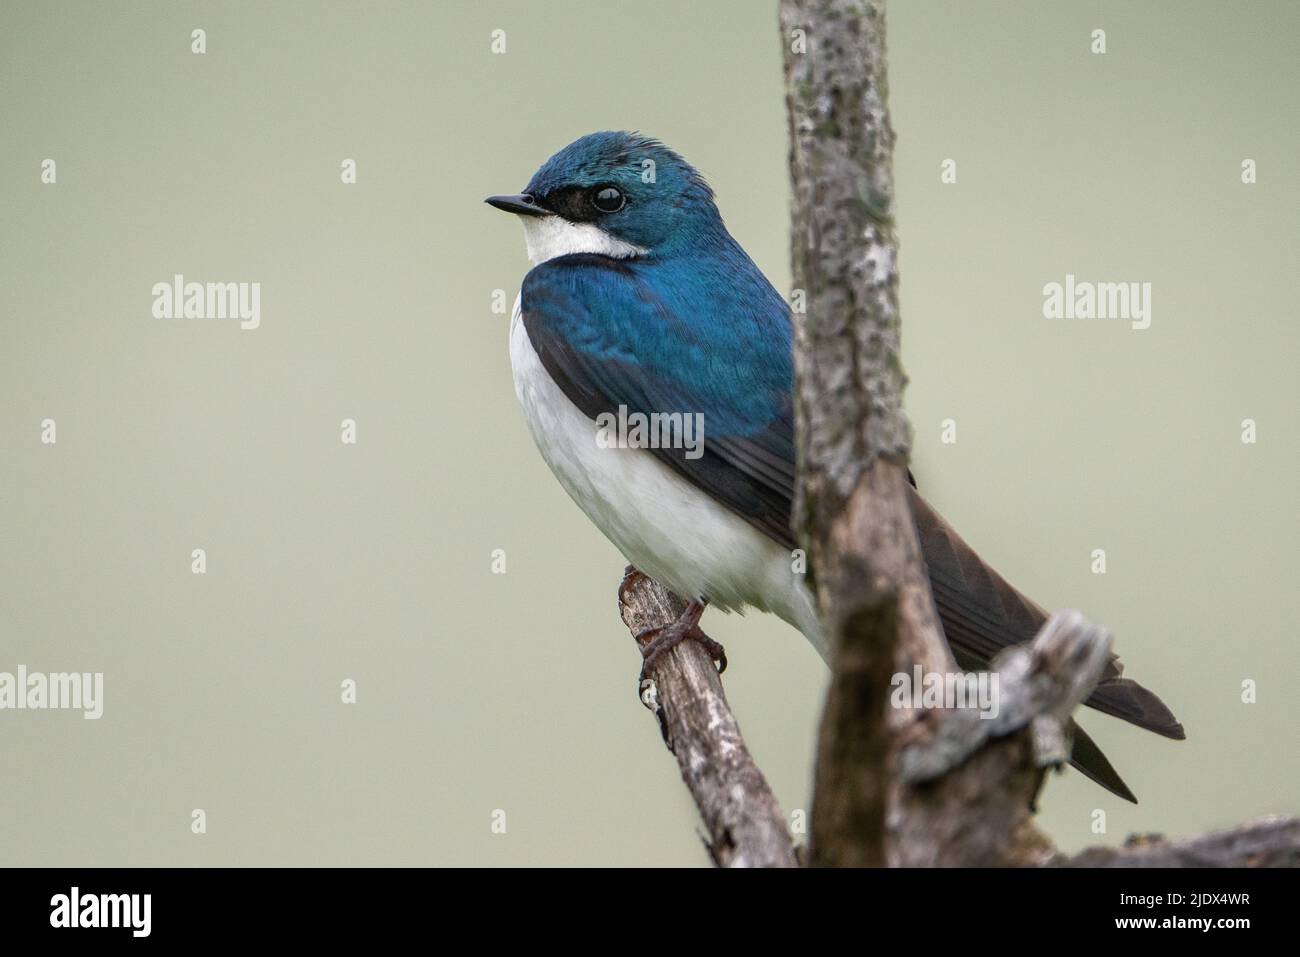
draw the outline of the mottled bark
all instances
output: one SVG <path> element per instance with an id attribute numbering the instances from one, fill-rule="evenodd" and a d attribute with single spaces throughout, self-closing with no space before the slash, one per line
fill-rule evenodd
<path id="1" fill-rule="evenodd" d="M 945 727 L 941 713 L 886 708 L 892 674 L 918 664 L 929 674 L 957 671 L 937 619 L 905 490 L 909 427 L 902 410 L 903 371 L 899 354 L 898 263 L 892 173 L 893 134 L 887 107 L 884 6 L 882 0 L 787 0 L 781 4 L 791 145 L 793 272 L 806 309 L 796 312 L 796 410 L 800 473 L 795 522 L 808 554 L 820 612 L 832 649 L 832 684 L 820 732 L 812 823 L 811 861 L 823 865 L 1005 864 L 1046 847 L 1028 821 L 1041 773 L 1031 754 L 1029 723 L 1014 732 L 988 738 L 948 772 L 922 781 L 897 772 L 903 745 L 919 746 Z"/>
<path id="2" fill-rule="evenodd" d="M 677 759 L 683 780 L 698 807 L 707 832 L 709 852 L 717 865 L 725 867 L 789 867 L 797 864 L 786 818 L 746 746 L 727 702 L 715 664 L 697 641 L 685 641 L 658 658 L 651 667 L 649 687 L 641 689 L 643 703 L 656 714 L 665 743 Z M 675 621 L 687 604 L 648 577 L 629 571 L 619 592 L 620 614 L 634 637 Z"/>
<path id="3" fill-rule="evenodd" d="M 1172 840 L 1160 835 L 1139 835 L 1130 837 L 1122 848 L 1091 848 L 1071 857 L 1059 856 L 1050 861 L 1055 866 L 1080 867 L 1300 867 L 1300 821 L 1293 817 L 1272 816 L 1219 832 Z"/>
<path id="4" fill-rule="evenodd" d="M 893 132 L 888 118 L 883 4 L 878 0 L 787 0 L 781 4 L 793 183 L 792 258 L 796 296 L 796 386 L 795 405 L 800 473 L 795 513 L 796 532 L 807 550 L 820 613 L 832 650 L 832 684 L 820 733 L 811 840 L 812 862 L 827 865 L 926 863 L 953 858 L 933 842 L 918 858 L 906 840 L 920 821 L 902 812 L 915 802 L 893 772 L 898 743 L 922 730 L 926 717 L 886 708 L 890 675 L 918 663 L 928 672 L 955 671 L 935 614 L 905 490 L 910 429 L 902 410 L 903 373 L 899 352 L 898 267 L 892 175 Z M 944 791 L 946 777 L 925 790 Z M 845 742 L 846 728 L 858 729 L 851 742 Z"/>

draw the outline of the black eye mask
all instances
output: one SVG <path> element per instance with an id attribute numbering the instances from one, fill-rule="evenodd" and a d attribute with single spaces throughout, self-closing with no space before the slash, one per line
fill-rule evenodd
<path id="1" fill-rule="evenodd" d="M 538 199 L 538 204 L 571 222 L 580 223 L 594 222 L 623 208 L 627 197 L 618 190 L 623 200 L 616 209 L 602 210 L 595 205 L 592 199 L 602 192 L 618 188 L 607 185 L 596 187 L 567 187 L 555 190 L 545 196 Z"/>

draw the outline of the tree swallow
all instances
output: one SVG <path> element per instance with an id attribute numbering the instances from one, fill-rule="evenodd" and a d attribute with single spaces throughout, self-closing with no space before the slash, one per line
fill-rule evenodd
<path id="1" fill-rule="evenodd" d="M 648 661 L 683 639 L 702 639 L 698 623 L 706 605 L 738 611 L 751 607 L 774 613 L 802 632 L 825 659 L 829 650 L 819 625 L 813 595 L 795 559 L 791 515 L 795 478 L 792 318 L 787 304 L 725 228 L 710 188 L 696 170 L 659 141 L 632 132 L 598 132 L 580 138 L 549 158 L 520 194 L 488 197 L 486 203 L 520 217 L 532 268 L 524 278 L 509 329 L 514 384 L 530 430 L 545 461 L 571 498 L 636 568 L 691 602 L 680 620 L 657 633 L 644 650 Z M 979 558 L 913 488 L 910 501 L 943 630 L 960 668 L 981 671 L 1003 647 L 1031 640 L 1048 616 Z M 1157 696 L 1123 675 L 1114 658 L 1086 704 L 1167 737 L 1183 739 L 1183 728 Z M 1077 727 L 1071 763 L 1121 798 L 1136 799 L 1096 745 Z M 700 422 L 703 446 L 671 441 L 673 423 Z M 638 436 L 608 434 L 612 423 L 640 426 Z M 710 642 L 709 651 L 725 665 L 720 646 Z"/>

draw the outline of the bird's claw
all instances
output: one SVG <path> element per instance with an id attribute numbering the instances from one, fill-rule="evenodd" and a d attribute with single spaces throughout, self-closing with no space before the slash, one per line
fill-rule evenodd
<path id="1" fill-rule="evenodd" d="M 658 628 L 649 629 L 636 635 L 638 642 L 642 644 L 643 662 L 637 688 L 642 689 L 646 680 L 650 680 L 650 669 L 660 657 L 684 641 L 691 640 L 698 642 L 716 663 L 719 675 L 725 671 L 728 663 L 724 647 L 718 642 L 710 638 L 699 628 L 698 624 L 677 622 Z"/>
<path id="2" fill-rule="evenodd" d="M 632 588 L 642 580 L 648 577 L 642 572 L 634 566 L 630 564 L 626 566 L 624 574 L 618 589 L 618 599 L 621 606 L 627 604 L 627 594 L 629 589 Z"/>

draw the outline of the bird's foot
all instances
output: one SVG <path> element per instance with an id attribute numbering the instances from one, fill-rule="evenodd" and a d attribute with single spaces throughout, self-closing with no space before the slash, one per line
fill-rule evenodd
<path id="1" fill-rule="evenodd" d="M 664 654 L 684 641 L 691 640 L 698 641 L 717 664 L 719 673 L 723 673 L 728 665 L 724 647 L 706 635 L 699 627 L 699 622 L 707 603 L 692 601 L 675 622 L 639 633 L 636 638 L 642 645 L 643 664 L 639 680 L 642 685 L 649 677 L 649 672 L 654 663 Z"/>

